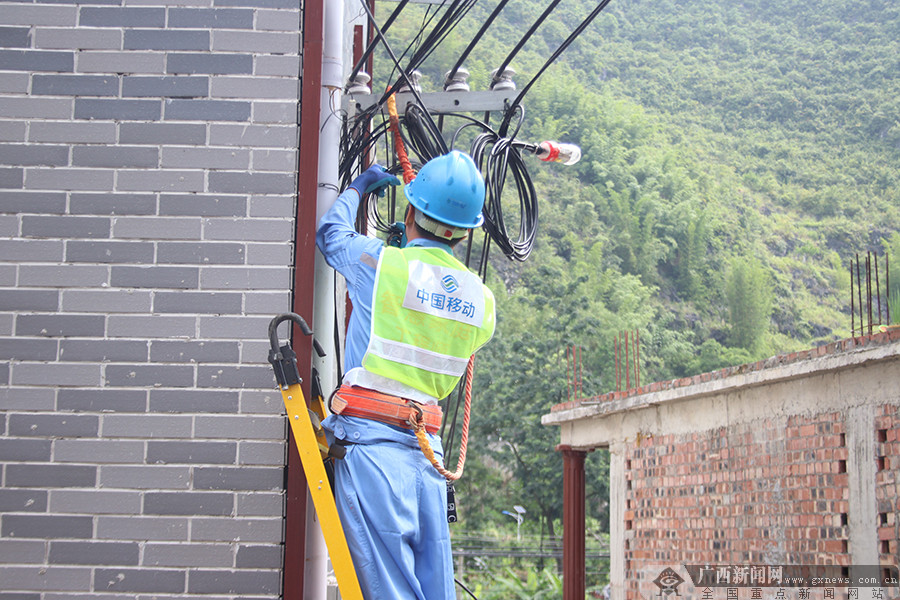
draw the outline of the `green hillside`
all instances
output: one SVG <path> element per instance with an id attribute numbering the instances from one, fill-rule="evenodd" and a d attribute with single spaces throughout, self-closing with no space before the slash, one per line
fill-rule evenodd
<path id="1" fill-rule="evenodd" d="M 550 522 L 559 517 L 560 459 L 549 451 L 559 432 L 540 427 L 540 416 L 568 396 L 566 346 L 583 348 L 583 396 L 615 390 L 614 337 L 626 330 L 640 333 L 642 383 L 682 377 L 850 336 L 849 260 L 858 252 L 891 250 L 900 265 L 900 7 L 890 1 L 831 3 L 820 0 L 712 0 L 708 2 L 613 0 L 525 98 L 525 122 L 517 137 L 530 141 L 556 139 L 580 145 L 582 162 L 570 167 L 526 159 L 539 196 L 539 231 L 533 253 L 525 263 L 511 263 L 494 251 L 488 281 L 498 298 L 499 327 L 495 339 L 479 354 L 472 454 L 505 464 L 509 479 L 491 484 L 490 494 L 469 488 L 472 519 L 496 509 L 497 495 L 528 497 L 528 508 Z M 466 61 L 473 89 L 486 89 L 489 75 L 548 3 L 512 1 Z M 512 62 L 520 87 L 596 4 L 582 0 L 564 0 Z M 425 90 L 438 90 L 443 76 L 495 5 L 481 1 L 422 67 Z M 402 49 L 423 23 L 420 16 L 399 21 L 392 31 L 392 43 Z M 893 267 L 892 287 L 900 293 L 900 269 Z M 509 212 L 516 211 L 516 195 L 509 191 Z"/>
<path id="2" fill-rule="evenodd" d="M 817 0 L 758 2 L 727 0 L 704 3 L 621 0 L 610 4 L 525 97 L 525 125 L 517 137 L 533 141 L 548 138 L 579 143 L 585 158 L 575 167 L 530 163 L 540 202 L 539 241 L 525 266 L 492 263 L 512 304 L 561 291 L 540 289 L 542 272 L 570 295 L 590 294 L 572 313 L 556 311 L 556 319 L 578 322 L 581 311 L 591 323 L 560 334 L 555 342 L 588 346 L 594 392 L 610 390 L 608 356 L 614 332 L 640 327 L 646 345 L 644 381 L 687 375 L 696 371 L 822 343 L 849 335 L 849 260 L 856 252 L 885 251 L 884 241 L 900 229 L 900 188 L 897 167 L 900 143 L 900 7 L 885 1 L 836 5 Z M 467 61 L 473 89 L 485 89 L 490 73 L 545 8 L 544 2 L 517 2 L 503 10 Z M 595 4 L 574 0 L 561 3 L 512 62 L 520 87 Z M 479 3 L 424 65 L 426 89 L 434 89 L 496 3 Z M 601 278 L 609 292 L 623 293 L 620 278 L 632 279 L 642 312 L 633 313 L 596 289 Z M 770 292 L 751 295 L 728 283 L 749 268 Z M 749 327 L 740 320 L 760 301 L 767 317 Z M 722 360 L 697 360 L 709 339 L 722 347 L 710 347 Z M 400 24 L 393 30 L 398 39 L 412 39 Z M 410 17 L 407 27 L 418 28 L 423 22 Z"/>

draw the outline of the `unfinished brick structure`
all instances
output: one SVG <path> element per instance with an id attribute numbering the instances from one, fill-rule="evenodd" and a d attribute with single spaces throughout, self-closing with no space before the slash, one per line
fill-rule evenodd
<path id="1" fill-rule="evenodd" d="M 677 381 L 654 383 L 643 388 L 557 405 L 543 422 L 561 426 L 561 442 L 567 454 L 607 446 L 611 454 L 611 584 L 614 598 L 636 599 L 661 593 L 654 580 L 667 566 L 677 570 L 683 565 L 835 565 L 849 569 L 853 565 L 900 567 L 900 329 Z M 900 587 L 884 587 L 881 598 L 900 597 Z M 679 590 L 682 595 L 701 594 L 686 584 Z M 773 597 L 777 590 L 765 589 L 762 597 Z M 845 589 L 836 597 L 847 598 Z"/>

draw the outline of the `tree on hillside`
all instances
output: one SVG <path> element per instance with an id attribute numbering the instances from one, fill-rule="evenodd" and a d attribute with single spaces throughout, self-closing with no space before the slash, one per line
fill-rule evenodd
<path id="1" fill-rule="evenodd" d="M 745 349 L 755 354 L 766 350 L 767 335 L 770 328 L 769 319 L 772 309 L 771 284 L 769 274 L 757 259 L 750 258 L 739 258 L 732 262 L 726 288 L 726 294 L 728 302 L 731 331 L 728 339 L 733 346 Z"/>

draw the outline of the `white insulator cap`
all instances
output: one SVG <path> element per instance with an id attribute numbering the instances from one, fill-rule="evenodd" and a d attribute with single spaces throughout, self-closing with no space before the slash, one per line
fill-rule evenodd
<path id="1" fill-rule="evenodd" d="M 410 92 L 410 84 L 412 85 L 412 89 L 421 94 L 422 89 L 419 83 L 422 76 L 421 72 L 417 70 L 413 70 L 412 72 L 407 74 L 407 78 L 401 85 L 398 91 L 398 93 Z"/>
<path id="2" fill-rule="evenodd" d="M 356 74 L 353 80 L 353 82 L 350 86 L 347 92 L 350 95 L 371 95 L 371 89 L 368 84 L 372 78 L 365 72 L 361 71 Z"/>
<path id="3" fill-rule="evenodd" d="M 498 74 L 498 69 L 493 70 L 491 74 L 492 76 L 491 89 L 495 91 L 516 91 L 516 85 L 512 78 L 516 73 L 512 68 L 506 67 L 503 72 Z"/>
<path id="4" fill-rule="evenodd" d="M 461 66 L 456 72 L 451 79 L 449 70 L 445 75 L 444 91 L 449 92 L 467 92 L 471 90 L 467 80 L 470 74 L 468 70 Z"/>

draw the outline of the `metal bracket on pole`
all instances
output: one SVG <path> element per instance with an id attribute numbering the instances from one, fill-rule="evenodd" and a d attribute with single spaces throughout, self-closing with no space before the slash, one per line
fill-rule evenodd
<path id="1" fill-rule="evenodd" d="M 501 90 L 503 91 L 433 92 L 419 94 L 425 106 L 431 113 L 470 112 L 502 111 L 514 100 L 517 94 L 515 90 Z M 344 95 L 344 109 L 350 114 L 362 112 L 376 104 L 380 99 L 380 95 Z M 407 106 L 416 102 L 415 96 L 411 93 L 397 93 L 396 98 L 398 113 L 404 114 Z"/>

